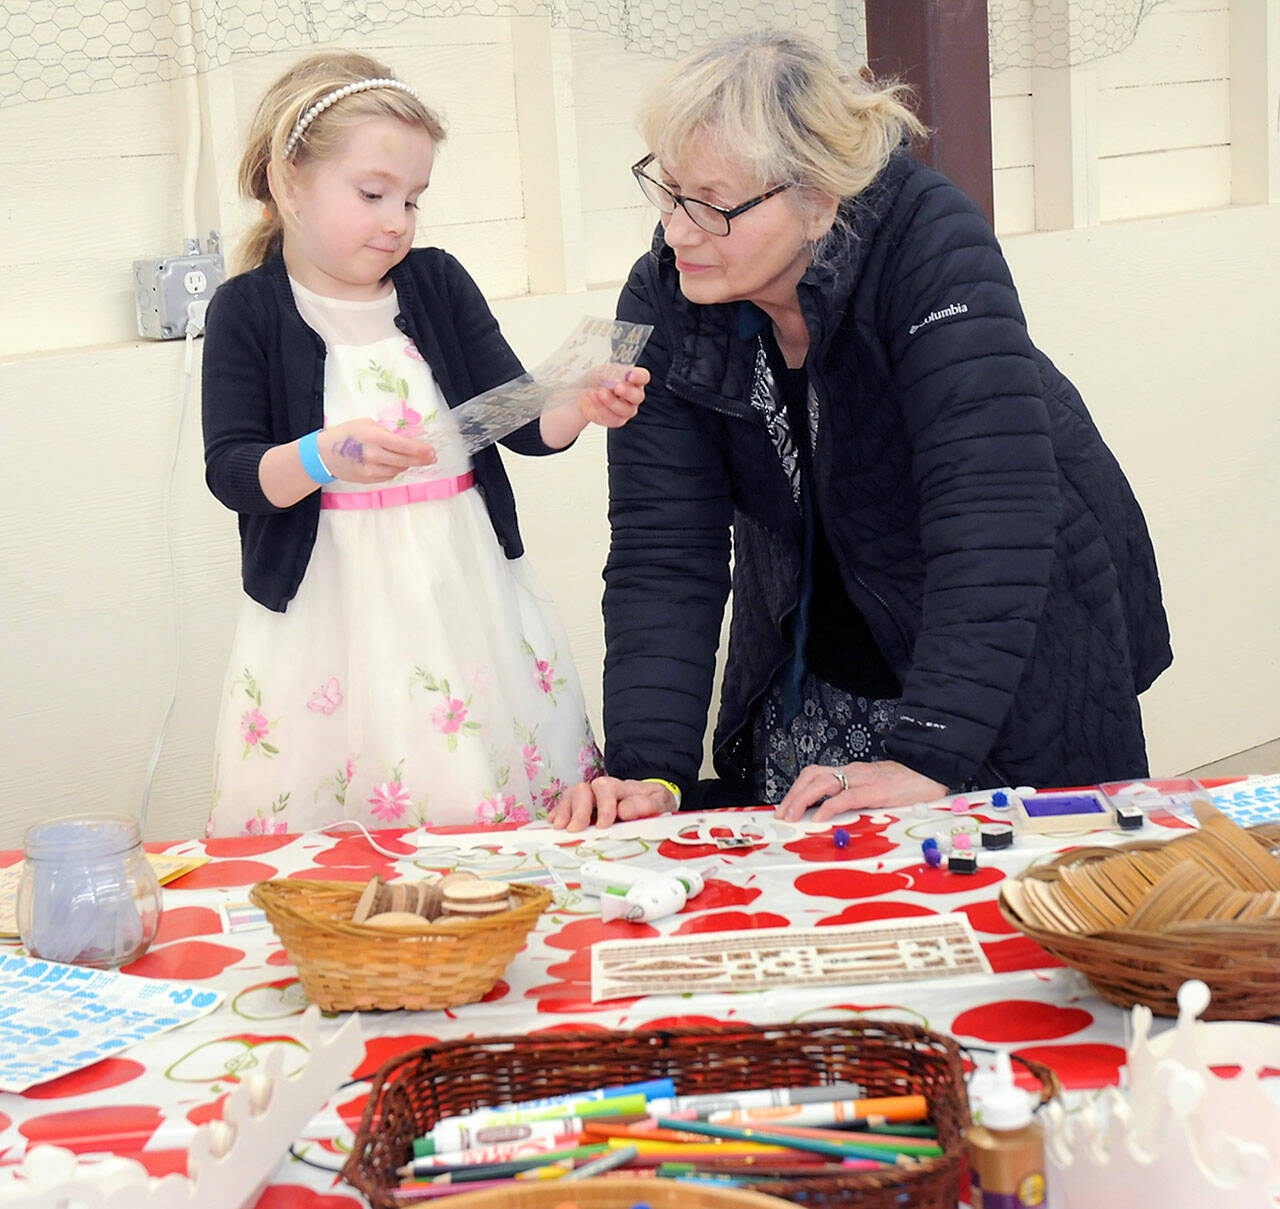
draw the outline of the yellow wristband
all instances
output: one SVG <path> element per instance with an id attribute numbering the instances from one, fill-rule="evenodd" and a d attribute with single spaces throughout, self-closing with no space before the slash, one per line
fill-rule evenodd
<path id="1" fill-rule="evenodd" d="M 679 787 L 673 783 L 665 779 L 656 777 L 642 778 L 642 783 L 653 783 L 661 785 L 667 788 L 674 797 L 677 811 L 681 808 L 682 793 Z"/>

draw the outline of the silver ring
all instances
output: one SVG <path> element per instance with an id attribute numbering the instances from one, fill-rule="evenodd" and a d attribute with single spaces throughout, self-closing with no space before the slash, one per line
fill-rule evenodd
<path id="1" fill-rule="evenodd" d="M 832 768 L 830 771 L 838 782 L 842 791 L 847 791 L 849 787 L 845 774 L 838 768 Z"/>

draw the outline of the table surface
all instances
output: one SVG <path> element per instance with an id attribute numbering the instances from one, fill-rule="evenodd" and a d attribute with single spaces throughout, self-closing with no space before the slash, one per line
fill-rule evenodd
<path id="1" fill-rule="evenodd" d="M 155 1175 L 186 1171 L 186 1148 L 199 1124 L 221 1116 L 222 1103 L 236 1082 L 284 1046 L 286 1071 L 297 1064 L 296 1019 L 306 1007 L 293 967 L 271 928 L 226 932 L 222 908 L 246 904 L 253 883 L 274 877 L 363 882 L 376 873 L 390 880 L 461 868 L 489 877 L 537 877 L 553 866 L 571 888 L 577 866 L 589 859 L 636 860 L 651 869 L 693 861 L 710 868 L 705 889 L 677 915 L 649 924 L 601 921 L 597 899 L 561 892 L 492 992 L 481 1002 L 448 1011 L 363 1013 L 364 1059 L 348 1077 L 363 1081 L 390 1057 L 438 1039 L 561 1031 L 568 1028 L 625 1029 L 686 1023 L 783 1023 L 868 1017 L 910 1021 L 975 1045 L 998 1046 L 1051 1065 L 1067 1088 L 1095 1088 L 1115 1082 L 1124 1059 L 1127 1013 L 1100 1000 L 1077 974 L 1066 969 L 1003 920 L 996 903 L 1000 881 L 1037 859 L 1079 843 L 1120 843 L 1136 833 L 1096 832 L 1078 836 L 1020 836 L 1008 850 L 982 850 L 977 839 L 978 823 L 1003 819 L 992 809 L 963 814 L 917 807 L 822 824 L 774 824 L 768 812 L 673 816 L 571 835 L 538 827 L 375 832 L 374 841 L 400 858 L 380 854 L 363 834 L 350 830 L 147 845 L 153 851 L 208 857 L 208 862 L 165 887 L 161 929 L 149 952 L 123 972 L 203 984 L 227 993 L 216 1012 L 20 1095 L 0 1094 L 0 1164 L 14 1163 L 37 1142 L 53 1142 L 85 1156 L 112 1153 L 137 1158 Z M 966 915 L 994 973 L 872 985 L 777 988 L 745 993 L 653 997 L 597 1003 L 591 1001 L 590 948 L 598 939 L 698 935 L 724 930 L 835 925 L 949 912 Z M 364 1200 L 338 1177 L 284 1156 L 256 1209 L 359 1209 Z M 297 1148 L 319 1163 L 341 1167 L 359 1122 L 369 1085 L 361 1081 L 337 1090 L 304 1131 Z M 675 838 L 704 820 L 723 825 L 748 818 L 773 830 L 768 842 L 728 852 Z M 930 867 L 922 860 L 921 841 L 962 832 L 972 835 L 980 868 L 971 876 Z M 1146 839 L 1186 825 L 1157 813 L 1138 834 Z M 832 842 L 836 825 L 849 831 L 847 848 Z M 336 1031 L 346 1016 L 325 1018 L 321 1028 Z"/>

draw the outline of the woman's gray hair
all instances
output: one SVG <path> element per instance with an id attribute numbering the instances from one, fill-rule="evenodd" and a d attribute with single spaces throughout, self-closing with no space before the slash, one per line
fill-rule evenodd
<path id="1" fill-rule="evenodd" d="M 711 43 L 681 60 L 650 93 L 639 114 L 640 133 L 660 164 L 680 166 L 695 145 L 739 164 L 761 190 L 786 182 L 842 201 L 856 197 L 869 185 L 907 134 L 924 134 L 924 127 L 903 101 L 910 90 L 897 82 L 877 83 L 847 68 L 811 38 L 789 31 L 765 29 L 738 34 Z"/>

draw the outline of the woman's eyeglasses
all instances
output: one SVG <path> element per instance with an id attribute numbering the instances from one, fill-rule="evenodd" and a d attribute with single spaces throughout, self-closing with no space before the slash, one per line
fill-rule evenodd
<path id="1" fill-rule="evenodd" d="M 651 152 L 630 168 L 645 198 L 664 215 L 672 215 L 677 205 L 681 206 L 690 219 L 700 228 L 713 235 L 724 236 L 730 234 L 730 220 L 792 186 L 790 182 L 779 185 L 733 208 L 726 208 L 677 194 L 643 171 L 656 157 Z"/>

